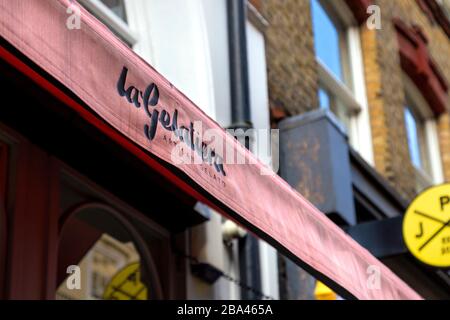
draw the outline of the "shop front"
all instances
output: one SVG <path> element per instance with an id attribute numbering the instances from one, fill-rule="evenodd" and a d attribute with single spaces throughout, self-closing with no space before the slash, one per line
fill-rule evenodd
<path id="1" fill-rule="evenodd" d="M 112 299 L 157 299 L 186 298 L 188 241 L 182 231 L 209 219 L 206 213 L 198 208 L 204 204 L 238 223 L 269 243 L 344 297 L 363 299 L 416 299 L 421 298 L 394 274 L 276 175 L 272 174 L 246 149 L 156 71 L 135 54 L 89 13 L 80 7 L 80 29 L 67 29 L 67 10 L 72 1 L 2 1 L 0 5 L 0 54 L 2 107 L 0 111 L 0 221 L 2 262 L 0 271 L 3 298 L 55 299 L 97 298 Z M 382 285 L 377 288 L 367 288 L 367 272 L 370 268 L 378 270 Z M 82 275 L 79 281 L 70 277 L 78 272 Z M 236 158 L 246 160 L 237 163 Z"/>
<path id="2" fill-rule="evenodd" d="M 193 210 L 198 201 L 178 187 L 168 183 L 157 170 L 150 170 L 120 146 L 109 142 L 107 137 L 73 113 L 60 112 L 66 106 L 2 61 L 2 94 L 22 97 L 10 108 L 2 108 L 1 134 L 2 158 L 2 257 L 5 291 L 3 296 L 9 298 L 54 299 L 122 298 L 126 296 L 139 298 L 185 298 L 183 282 L 185 272 L 182 268 L 175 271 L 174 265 L 184 266 L 182 262 L 175 263 L 176 256 L 173 247 L 179 244 L 181 251 L 184 239 L 177 240 L 175 235 L 187 228 L 202 222 L 208 218 Z M 128 267 L 134 265 L 139 285 L 119 284 L 116 291 L 107 291 L 110 278 Z M 69 290 L 66 286 L 66 278 L 74 272 L 68 266 L 80 266 L 80 290 Z M 168 217 L 169 213 L 179 214 L 179 219 L 175 220 Z M 30 111 L 26 116 L 24 110 Z M 133 271 L 128 276 L 133 277 Z"/>

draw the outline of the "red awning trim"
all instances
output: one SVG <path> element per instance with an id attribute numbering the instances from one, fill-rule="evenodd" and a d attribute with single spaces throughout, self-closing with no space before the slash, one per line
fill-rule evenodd
<path id="1" fill-rule="evenodd" d="M 87 110 L 36 74 L 20 61 L 4 50 L 0 51 L 2 57 L 30 76 L 90 122 L 107 131 L 109 136 L 151 165 L 153 169 L 161 170 L 183 186 L 183 181 L 155 161 L 142 149 L 179 168 L 213 197 L 239 215 L 245 223 L 260 231 L 273 244 L 290 253 L 324 277 L 358 299 L 421 299 L 418 295 L 393 273 L 327 218 L 279 177 L 260 175 L 265 167 L 232 137 L 159 74 L 122 43 L 106 28 L 82 8 L 81 30 L 66 29 L 67 9 L 72 3 L 68 0 L 40 1 L 18 0 L 0 0 L 0 35 L 34 63 L 51 75 L 93 110 Z M 226 143 L 247 160 L 245 165 L 228 165 L 224 158 L 226 176 L 222 177 L 225 187 L 203 173 L 205 169 L 217 169 L 206 164 L 184 165 L 173 163 L 171 156 L 171 147 L 164 140 L 163 130 L 159 130 L 150 142 L 142 130 L 150 121 L 143 107 L 137 108 L 117 92 L 117 79 L 125 66 L 128 70 L 127 83 L 144 91 L 152 82 L 159 88 L 159 102 L 152 110 L 167 110 L 171 115 L 178 109 L 178 123 L 187 125 L 191 121 L 200 121 L 205 129 L 217 129 Z M 370 288 L 370 275 L 367 270 L 379 270 L 381 279 L 380 288 Z M 185 183 L 185 190 L 201 198 L 201 194 Z M 112 127 L 105 126 L 104 121 Z M 92 118 L 93 111 L 97 116 Z"/>
<path id="2" fill-rule="evenodd" d="M 399 18 L 394 18 L 393 22 L 397 31 L 400 59 L 402 68 L 420 90 L 425 99 L 429 105 L 434 114 L 439 115 L 445 111 L 448 97 L 448 85 L 429 53 L 427 46 L 428 40 L 420 28 L 416 26 L 410 27 Z"/>

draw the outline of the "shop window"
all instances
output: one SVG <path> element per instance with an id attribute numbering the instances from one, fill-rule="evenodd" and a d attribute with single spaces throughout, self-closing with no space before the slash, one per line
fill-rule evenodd
<path id="1" fill-rule="evenodd" d="M 350 143 L 369 163 L 373 163 L 373 153 L 371 145 L 371 135 L 369 122 L 368 107 L 365 86 L 362 57 L 360 43 L 358 23 L 344 0 L 327 1 L 323 0 L 311 0 L 311 8 L 314 42 L 319 78 L 319 89 L 318 94 L 320 107 L 332 111 L 347 129 L 349 135 Z"/>
<path id="2" fill-rule="evenodd" d="M 404 109 L 404 117 L 407 140 L 410 160 L 414 168 L 416 177 L 417 191 L 420 191 L 434 184 L 442 182 L 442 172 L 439 145 L 438 141 L 435 117 L 427 103 L 410 79 L 406 76 L 404 76 L 405 93 L 406 101 Z"/>
<path id="3" fill-rule="evenodd" d="M 59 247 L 58 270 L 58 288 L 56 292 L 56 299 L 75 299 L 88 300 L 93 299 L 116 300 L 136 300 L 157 299 L 161 298 L 161 291 L 157 274 L 152 258 L 139 234 L 125 218 L 121 218 L 121 214 L 108 206 L 100 204 L 87 204 L 79 207 L 69 214 L 69 218 L 63 224 Z M 74 272 L 73 266 L 79 270 Z M 72 270 L 68 271 L 69 266 Z"/>

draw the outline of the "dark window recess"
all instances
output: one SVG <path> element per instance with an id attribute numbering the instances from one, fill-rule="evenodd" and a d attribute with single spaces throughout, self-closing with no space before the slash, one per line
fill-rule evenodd
<path id="1" fill-rule="evenodd" d="M 127 18 L 126 11 L 125 7 L 124 0 L 102 0 L 100 1 L 104 4 L 121 19 L 125 22 L 127 22 Z"/>

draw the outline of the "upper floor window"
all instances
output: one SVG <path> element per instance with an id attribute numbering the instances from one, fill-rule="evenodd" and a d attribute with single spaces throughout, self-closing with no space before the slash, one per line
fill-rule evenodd
<path id="1" fill-rule="evenodd" d="M 404 110 L 405 122 L 408 144 L 409 153 L 412 163 L 415 167 L 423 170 L 428 172 L 428 168 L 426 158 L 427 151 L 426 149 L 424 125 L 422 119 L 417 116 L 412 108 L 407 105 Z"/>
<path id="2" fill-rule="evenodd" d="M 404 109 L 404 119 L 410 160 L 415 170 L 417 192 L 431 185 L 442 182 L 443 178 L 438 138 L 435 118 L 433 113 L 425 100 L 413 83 L 407 76 L 404 76 L 404 82 L 406 102 Z"/>
<path id="3" fill-rule="evenodd" d="M 99 0 L 106 6 L 115 14 L 125 22 L 127 22 L 126 11 L 125 7 L 124 0 Z"/>
<path id="4" fill-rule="evenodd" d="M 373 163 L 373 157 L 367 100 L 365 86 L 364 73 L 358 24 L 353 14 L 344 0 L 311 0 L 311 10 L 314 41 L 319 77 L 319 90 L 318 94 L 320 107 L 331 110 L 347 129 L 351 144 L 369 163 Z"/>
<path id="5" fill-rule="evenodd" d="M 127 0 L 79 0 L 80 4 L 82 5 L 90 12 L 106 25 L 114 33 L 129 46 L 132 47 L 137 43 L 137 38 L 131 30 L 128 24 L 127 7 Z"/>
<path id="6" fill-rule="evenodd" d="M 339 80 L 343 80 L 342 74 L 341 47 L 341 39 L 342 37 L 339 22 L 333 22 L 331 18 L 327 13 L 318 0 L 312 0 L 312 15 L 315 49 L 316 55 L 325 65 Z"/>

